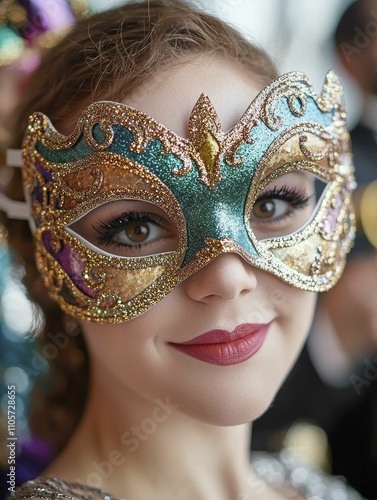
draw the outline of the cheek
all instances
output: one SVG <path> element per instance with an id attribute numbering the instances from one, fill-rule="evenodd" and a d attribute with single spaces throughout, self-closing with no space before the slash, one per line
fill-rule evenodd
<path id="1" fill-rule="evenodd" d="M 262 321 L 267 318 L 276 317 L 278 325 L 287 340 L 297 341 L 305 338 L 310 328 L 313 319 L 317 298 L 317 293 L 305 291 L 294 287 L 271 274 L 264 271 L 255 270 L 258 283 L 263 290 L 263 294 L 257 298 L 256 315 L 257 320 Z"/>
<path id="2" fill-rule="evenodd" d="M 276 365 L 276 372 L 280 378 L 277 382 L 279 387 L 284 381 L 296 361 L 307 338 L 313 319 L 317 297 L 316 293 L 301 290 L 285 284 L 281 302 L 277 306 L 279 335 L 271 349 L 272 359 L 272 365 Z"/>
<path id="3" fill-rule="evenodd" d="M 82 322 L 86 342 L 88 347 L 95 384 L 107 391 L 109 387 L 128 397 L 138 394 L 142 399 L 153 401 L 156 397 L 165 398 L 168 384 L 163 379 L 169 380 L 171 373 L 166 373 L 169 369 L 165 362 L 164 353 L 161 349 L 161 344 L 158 340 L 164 328 L 164 323 L 160 318 L 167 317 L 167 311 L 161 309 L 158 304 L 154 308 L 134 319 L 120 324 L 110 325 L 86 322 Z"/>
<path id="4" fill-rule="evenodd" d="M 255 358 L 253 370 L 253 377 L 248 379 L 252 382 L 249 387 L 249 396 L 252 403 L 252 413 L 246 405 L 253 420 L 266 411 L 291 370 L 299 355 L 311 326 L 315 309 L 317 294 L 312 292 L 308 292 L 295 288 L 283 282 L 277 282 L 275 277 L 273 286 L 269 291 L 269 296 L 273 303 L 273 307 L 276 313 L 276 319 L 259 356 Z"/>
<path id="5" fill-rule="evenodd" d="M 280 302 L 276 304 L 276 308 L 278 316 L 278 321 L 281 331 L 281 333 L 287 348 L 286 353 L 287 373 L 291 368 L 298 356 L 310 330 L 315 310 L 317 299 L 317 293 L 306 291 L 284 284 L 280 296 Z"/>
<path id="6" fill-rule="evenodd" d="M 273 390 L 274 385 L 276 391 L 284 381 L 296 360 L 308 335 L 313 319 L 317 297 L 316 293 L 305 291 L 294 287 L 271 275 L 265 274 L 264 278 L 266 286 L 266 296 L 270 302 L 269 307 L 274 310 L 276 318 L 271 333 L 267 338 L 264 352 L 260 356 L 261 363 L 260 370 L 263 374 L 263 363 L 270 367 L 266 378 L 271 384 L 265 384 Z"/>
<path id="7" fill-rule="evenodd" d="M 310 328 L 313 319 L 317 298 L 317 293 L 305 291 L 288 285 L 282 295 L 282 300 L 278 307 L 279 314 L 281 315 L 282 320 L 282 324 L 288 328 L 292 328 L 296 332 L 298 336 L 305 338 Z"/>

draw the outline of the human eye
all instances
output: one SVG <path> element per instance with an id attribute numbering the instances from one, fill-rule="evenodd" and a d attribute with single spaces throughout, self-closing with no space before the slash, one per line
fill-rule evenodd
<path id="1" fill-rule="evenodd" d="M 255 236 L 260 239 L 285 236 L 293 233 L 299 230 L 307 224 L 315 213 L 318 202 L 327 184 L 309 172 L 299 172 L 295 171 L 278 177 L 265 186 L 251 207 L 247 216 L 252 230 Z"/>
<path id="2" fill-rule="evenodd" d="M 88 244 L 101 252 L 122 257 L 141 257 L 176 251 L 179 239 L 177 227 L 171 218 L 159 207 L 149 202 L 125 200 L 106 203 L 96 208 L 69 225 L 67 229 L 84 243 Z"/>
<path id="3" fill-rule="evenodd" d="M 308 204 L 312 196 L 308 194 L 305 189 L 284 185 L 279 187 L 275 186 L 268 188 L 258 197 L 253 206 L 252 212 L 250 216 L 250 221 L 257 221 L 267 223 L 283 221 L 287 217 L 292 216 L 296 211 L 304 209 Z"/>
<path id="4" fill-rule="evenodd" d="M 98 233 L 98 243 L 107 247 L 113 246 L 118 247 L 123 247 L 129 249 L 139 249 L 144 245 L 148 245 L 155 242 L 166 234 L 166 229 L 163 218 L 156 214 L 152 213 L 131 211 L 123 213 L 118 216 L 99 221 L 97 224 L 93 224 L 93 229 Z"/>

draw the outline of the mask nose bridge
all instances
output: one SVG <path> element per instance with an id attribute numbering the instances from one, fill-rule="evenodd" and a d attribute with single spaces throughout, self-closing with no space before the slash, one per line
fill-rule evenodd
<path id="1" fill-rule="evenodd" d="M 187 247 L 183 265 L 184 266 L 196 260 L 200 252 L 210 249 L 214 251 L 214 258 L 218 255 L 231 252 L 237 253 L 247 261 L 250 261 L 250 256 L 259 257 L 257 250 L 251 240 L 245 224 L 244 215 L 244 210 L 240 211 L 236 205 L 231 206 L 223 201 L 218 203 L 209 210 L 205 219 L 199 220 L 198 214 L 188 221 L 188 232 Z"/>

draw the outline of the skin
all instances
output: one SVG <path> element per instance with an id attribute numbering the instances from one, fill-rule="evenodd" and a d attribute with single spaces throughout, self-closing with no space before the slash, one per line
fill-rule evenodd
<path id="1" fill-rule="evenodd" d="M 86 322 L 82 324 L 91 359 L 91 381 L 85 412 L 79 425 L 65 450 L 44 473 L 102 488 L 120 498 L 199 499 L 287 498 L 284 493 L 274 491 L 251 474 L 249 462 L 250 423 L 267 409 L 294 362 L 303 344 L 312 319 L 316 295 L 290 286 L 273 275 L 250 266 L 237 254 L 230 253 L 221 255 L 180 284 L 160 302 L 139 317 L 122 324 L 108 325 Z M 252 76 L 233 63 L 218 57 L 203 56 L 169 71 L 168 75 L 156 75 L 142 91 L 142 95 L 131 96 L 126 102 L 155 118 L 183 137 L 187 137 L 187 124 L 190 113 L 200 94 L 205 91 L 216 108 L 225 131 L 234 126 L 258 91 Z M 174 349 L 168 342 L 184 342 L 212 329 L 233 330 L 240 323 L 272 323 L 262 348 L 251 358 L 241 363 L 223 367 L 197 360 Z M 174 227 L 169 227 L 157 242 L 159 250 L 174 245 Z M 156 398 L 166 403 L 167 399 L 176 406 L 168 411 L 157 408 Z M 125 440 L 134 436 L 132 426 L 142 429 L 132 448 Z M 98 464 L 109 462 L 108 473 L 98 474 Z M 153 432 L 143 432 L 151 424 L 150 418 L 156 420 Z M 118 460 L 114 460 L 114 450 L 119 451 Z"/>

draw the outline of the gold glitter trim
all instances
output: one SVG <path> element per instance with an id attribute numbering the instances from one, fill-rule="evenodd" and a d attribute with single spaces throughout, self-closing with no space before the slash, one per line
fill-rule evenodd
<path id="1" fill-rule="evenodd" d="M 352 161 L 339 79 L 332 71 L 328 73 L 320 97 L 316 96 L 305 75 L 293 71 L 278 78 L 259 93 L 233 128 L 224 133 L 217 114 L 208 97 L 202 94 L 192 111 L 189 122 L 189 139 L 180 137 L 152 118 L 137 110 L 120 103 L 102 102 L 93 103 L 83 112 L 71 134 L 66 136 L 56 131 L 47 117 L 40 113 L 30 116 L 24 146 L 24 183 L 30 195 L 37 184 L 41 192 L 31 205 L 39 226 L 35 236 L 37 266 L 51 295 L 65 312 L 75 317 L 97 322 L 118 323 L 142 314 L 163 298 L 179 283 L 225 252 L 236 252 L 252 265 L 272 273 L 292 285 L 310 291 L 326 291 L 337 281 L 345 265 L 345 257 L 352 245 L 355 229 L 351 195 L 354 184 Z M 224 160 L 235 169 L 246 161 L 238 151 L 243 143 L 253 144 L 251 130 L 262 122 L 274 132 L 281 127 L 282 119 L 276 109 L 283 96 L 287 101 L 290 112 L 297 117 L 305 116 L 309 96 L 315 101 L 322 112 L 333 112 L 333 121 L 328 125 L 303 122 L 283 130 L 263 156 L 252 180 L 245 204 L 244 220 L 251 241 L 259 254 L 253 256 L 229 238 L 205 239 L 206 244 L 186 266 L 182 267 L 187 245 L 186 223 L 178 200 L 159 178 L 143 166 L 120 155 L 104 151 L 114 142 L 113 124 L 125 126 L 133 135 L 130 151 L 143 153 L 150 141 L 159 140 L 162 145 L 162 155 L 171 153 L 180 159 L 181 165 L 172 170 L 172 175 L 183 177 L 196 168 L 199 181 L 211 189 L 224 180 L 219 167 Z M 161 208 L 176 224 L 179 238 L 176 252 L 135 258 L 111 256 L 92 249 L 66 230 L 67 226 L 90 211 L 108 202 L 124 199 L 151 202 Z M 249 216 L 255 202 L 268 184 L 280 176 L 293 171 L 311 172 L 328 184 L 317 211 L 304 227 L 290 235 L 262 240 L 257 239 L 251 228 Z M 36 149 L 37 142 L 54 151 L 61 151 L 76 144 L 81 135 L 94 153 L 81 160 L 57 164 L 47 161 Z M 102 131 L 97 141 L 93 133 L 97 123 Z M 53 179 L 46 182 L 43 171 Z"/>

